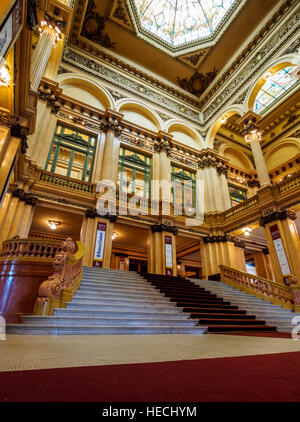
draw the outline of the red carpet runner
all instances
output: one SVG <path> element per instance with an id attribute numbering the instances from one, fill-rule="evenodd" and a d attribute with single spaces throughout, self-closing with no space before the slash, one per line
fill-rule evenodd
<path id="1" fill-rule="evenodd" d="M 183 311 L 189 313 L 191 318 L 198 320 L 198 324 L 208 326 L 208 332 L 214 333 L 239 332 L 276 332 L 276 327 L 267 325 L 265 321 L 257 319 L 255 315 L 249 315 L 246 311 L 241 309 L 237 306 L 231 305 L 230 301 L 225 301 L 220 297 L 184 278 L 179 276 L 175 277 L 171 276 L 152 274 L 141 274 L 146 279 L 169 298 L 172 302 L 176 302 L 176 305 L 181 307 Z"/>
<path id="2" fill-rule="evenodd" d="M 115 402 L 123 401 L 128 402 L 179 401 L 209 402 L 220 401 L 226 402 L 277 401 L 299 401 L 300 383 L 300 352 L 228 358 L 207 359 L 157 363 L 117 365 L 55 369 L 47 370 L 32 370 L 0 373 L 0 401 L 26 401 Z"/>

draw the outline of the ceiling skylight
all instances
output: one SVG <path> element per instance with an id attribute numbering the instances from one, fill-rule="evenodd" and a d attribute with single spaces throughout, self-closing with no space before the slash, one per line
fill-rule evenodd
<path id="1" fill-rule="evenodd" d="M 229 11 L 242 1 L 238 0 L 134 0 L 137 12 L 142 28 L 152 34 L 159 38 L 166 43 L 175 48 L 193 42 L 208 39 L 222 26 L 222 22 L 226 15 L 230 14 Z"/>

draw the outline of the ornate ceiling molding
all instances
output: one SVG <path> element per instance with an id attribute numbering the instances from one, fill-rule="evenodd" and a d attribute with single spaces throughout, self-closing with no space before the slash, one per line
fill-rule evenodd
<path id="1" fill-rule="evenodd" d="M 124 90 L 153 103 L 161 107 L 163 107 L 184 118 L 191 121 L 195 124 L 200 125 L 200 112 L 195 111 L 189 107 L 179 102 L 167 95 L 151 88 L 141 82 L 136 81 L 105 65 L 76 51 L 72 48 L 67 48 L 64 53 L 63 62 L 81 70 L 91 75 L 96 78 L 111 82 L 115 85 L 120 86 Z"/>
<path id="2" fill-rule="evenodd" d="M 210 119 L 225 105 L 232 103 L 236 105 L 236 101 L 240 101 L 247 91 L 243 91 L 250 86 L 253 79 L 262 69 L 266 68 L 273 59 L 282 55 L 295 52 L 298 44 L 294 40 L 299 32 L 299 22 L 300 18 L 299 3 L 297 0 L 287 0 L 272 17 L 246 47 L 222 75 L 215 85 L 201 101 L 199 106 L 203 108 L 203 119 L 205 123 Z M 271 31 L 274 31 L 276 25 L 276 32 L 262 45 L 263 39 L 268 37 Z M 294 6 L 295 10 L 287 19 L 287 15 Z M 244 66 L 240 65 L 246 60 L 249 62 Z M 252 52 L 252 57 L 249 61 L 249 56 Z M 225 84 L 231 76 L 231 81 Z M 233 77 L 234 70 L 236 73 L 235 77 Z M 215 92 L 220 91 L 217 96 Z M 243 94 L 239 94 L 242 90 Z M 293 43 L 293 48 L 290 47 Z M 235 101 L 238 94 L 239 96 Z M 258 45 L 261 45 L 259 49 Z"/>
<path id="3" fill-rule="evenodd" d="M 210 48 L 206 48 L 199 51 L 195 52 L 191 54 L 191 53 L 178 57 L 179 60 L 190 67 L 191 67 L 196 70 L 200 65 L 201 64 L 202 64 L 210 50 Z"/>
<path id="4" fill-rule="evenodd" d="M 132 31 L 134 31 L 134 28 L 131 22 L 130 14 L 129 14 L 125 0 L 117 0 L 113 3 L 110 14 L 110 18 L 111 20 Z"/>

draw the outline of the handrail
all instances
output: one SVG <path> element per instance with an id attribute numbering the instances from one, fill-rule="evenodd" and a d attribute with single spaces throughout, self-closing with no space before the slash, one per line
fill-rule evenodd
<path id="1" fill-rule="evenodd" d="M 35 260 L 40 259 L 53 259 L 56 253 L 61 250 L 61 241 L 51 239 L 25 238 L 27 239 L 14 238 L 4 241 L 2 244 L 2 250 L 0 254 L 0 260 L 27 259 L 31 259 Z"/>
<path id="2" fill-rule="evenodd" d="M 55 308 L 64 308 L 67 302 L 71 301 L 74 293 L 78 288 L 80 284 L 82 276 L 82 261 L 86 251 L 85 245 L 78 241 L 75 244 L 71 238 L 67 238 L 61 245 L 61 251 L 56 254 L 53 265 L 54 273 L 39 286 L 38 297 L 35 304 L 34 314 L 39 315 L 53 315 Z"/>
<path id="3" fill-rule="evenodd" d="M 253 294 L 264 299 L 288 308 L 293 308 L 294 300 L 293 290 L 288 286 L 283 285 L 261 277 L 245 272 L 224 265 L 220 265 L 221 282 L 237 287 L 241 290 L 251 294 Z"/>

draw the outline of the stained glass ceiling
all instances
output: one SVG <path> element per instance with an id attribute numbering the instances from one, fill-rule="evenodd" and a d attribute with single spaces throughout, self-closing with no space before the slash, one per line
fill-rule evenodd
<path id="1" fill-rule="evenodd" d="M 134 0 L 137 12 L 142 28 L 159 38 L 166 43 L 173 47 L 183 46 L 189 43 L 210 38 L 220 27 L 225 18 L 235 6 L 241 2 L 241 0 Z"/>
<path id="2" fill-rule="evenodd" d="M 254 111 L 259 114 L 263 113 L 269 109 L 275 102 L 287 94 L 298 81 L 298 79 L 291 73 L 295 70 L 297 66 L 291 66 L 282 69 L 277 72 L 273 75 L 269 77 L 258 93 L 254 105 Z"/>

